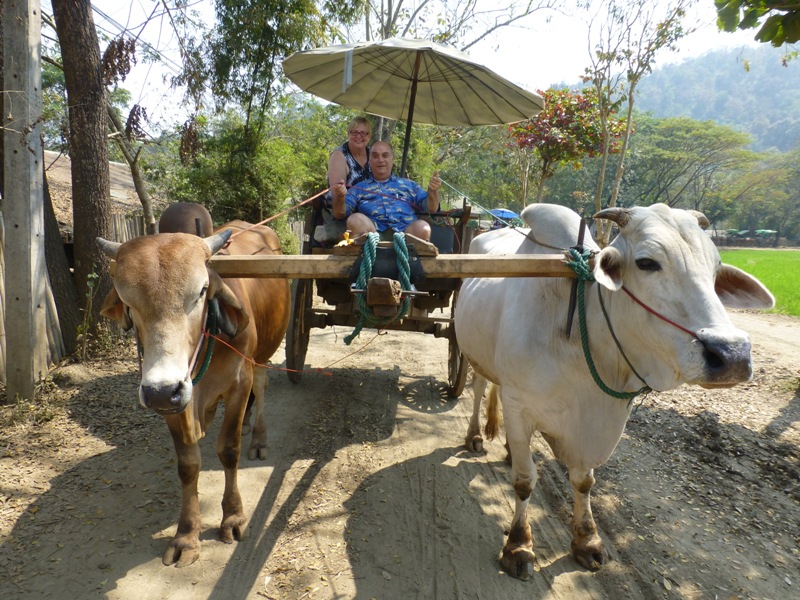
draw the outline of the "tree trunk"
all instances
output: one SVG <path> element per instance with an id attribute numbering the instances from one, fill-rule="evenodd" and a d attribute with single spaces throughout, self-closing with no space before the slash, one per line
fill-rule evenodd
<path id="1" fill-rule="evenodd" d="M 77 339 L 78 327 L 81 322 L 81 315 L 73 278 L 70 269 L 51 199 L 46 173 L 45 171 L 43 189 L 44 203 L 45 258 L 56 308 L 65 351 L 69 356 L 77 350 Z"/>
<path id="2" fill-rule="evenodd" d="M 112 234 L 107 136 L 108 126 L 105 91 L 101 76 L 101 58 L 89 0 L 51 0 L 62 55 L 69 110 L 69 144 L 72 169 L 72 191 L 74 232 L 75 282 L 80 306 L 85 308 L 91 305 L 90 331 L 96 331 L 102 299 L 111 288 L 108 259 L 97 249 L 96 237 L 110 238 Z M 93 272 L 100 277 L 92 286 Z"/>

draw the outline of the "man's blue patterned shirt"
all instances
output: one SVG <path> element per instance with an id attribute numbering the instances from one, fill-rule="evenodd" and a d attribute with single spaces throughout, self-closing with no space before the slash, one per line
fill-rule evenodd
<path id="1" fill-rule="evenodd" d="M 369 217 L 376 225 L 377 230 L 381 232 L 389 228 L 402 232 L 415 220 L 417 211 L 422 212 L 427 212 L 427 191 L 412 180 L 397 177 L 393 174 L 386 182 L 378 182 L 373 178 L 369 178 L 360 182 L 348 190 L 346 197 L 347 216 L 355 212 L 359 212 Z"/>

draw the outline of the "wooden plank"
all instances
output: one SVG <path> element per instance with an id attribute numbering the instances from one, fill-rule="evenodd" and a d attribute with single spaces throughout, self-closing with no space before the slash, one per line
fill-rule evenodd
<path id="1" fill-rule="evenodd" d="M 564 258 L 561 254 L 543 255 L 512 255 L 504 256 L 492 255 L 450 254 L 433 257 L 419 257 L 426 276 L 432 278 L 499 277 L 561 277 L 574 278 L 574 271 L 564 263 Z M 355 259 L 353 256 L 314 255 L 266 256 L 221 256 L 212 256 L 210 264 L 221 276 L 230 277 L 320 279 L 332 279 L 347 278 Z"/>

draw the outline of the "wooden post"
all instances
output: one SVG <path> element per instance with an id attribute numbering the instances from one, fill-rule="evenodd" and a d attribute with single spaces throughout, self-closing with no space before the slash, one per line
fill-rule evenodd
<path id="1" fill-rule="evenodd" d="M 41 21 L 40 0 L 4 0 L 3 5 L 4 41 L 4 113 L 1 118 L 4 129 L 4 170 L 5 176 L 3 206 L 5 226 L 5 281 L 7 364 L 7 398 L 12 401 L 16 396 L 33 399 L 35 383 L 47 373 L 46 297 L 47 275 L 44 247 L 43 174 L 43 150 L 40 138 L 40 124 L 42 116 L 40 33 Z"/>

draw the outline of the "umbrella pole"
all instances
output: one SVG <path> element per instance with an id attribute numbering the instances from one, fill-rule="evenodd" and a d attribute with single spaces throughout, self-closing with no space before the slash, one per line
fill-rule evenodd
<path id="1" fill-rule="evenodd" d="M 415 61 L 410 98 L 408 117 L 404 141 L 400 177 L 405 177 L 408 159 L 408 151 L 410 143 L 410 139 L 417 88 L 418 76 L 421 60 L 422 52 L 417 52 Z"/>

